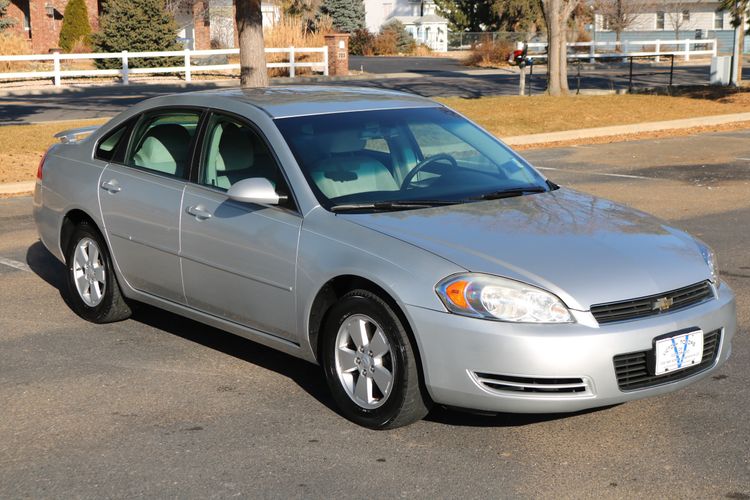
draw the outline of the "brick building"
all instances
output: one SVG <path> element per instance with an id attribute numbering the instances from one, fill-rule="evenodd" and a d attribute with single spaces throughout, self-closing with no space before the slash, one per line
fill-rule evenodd
<path id="1" fill-rule="evenodd" d="M 222 40 L 225 45 L 233 45 L 234 35 L 233 8 L 231 0 L 182 0 L 176 8 L 175 17 L 178 27 L 178 37 L 191 49 L 210 49 L 212 39 Z M 68 0 L 11 0 L 7 13 L 8 17 L 14 18 L 17 22 L 11 29 L 28 39 L 33 53 L 42 54 L 58 47 L 60 30 L 62 26 L 63 14 Z M 106 0 L 85 0 L 88 12 L 92 32 L 98 30 L 98 20 Z M 262 4 L 264 25 L 278 21 L 279 7 L 273 4 Z"/>

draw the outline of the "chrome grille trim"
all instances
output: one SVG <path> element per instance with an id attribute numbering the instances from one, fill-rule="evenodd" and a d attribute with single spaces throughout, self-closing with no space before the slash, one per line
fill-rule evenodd
<path id="1" fill-rule="evenodd" d="M 663 314 L 693 306 L 714 298 L 714 293 L 710 282 L 705 281 L 663 293 L 639 298 L 616 302 L 592 305 L 590 311 L 599 324 L 603 324 L 636 319 Z M 669 300 L 670 306 L 663 310 L 656 307 L 657 301 Z"/>
<path id="2" fill-rule="evenodd" d="M 541 378 L 512 376 L 479 372 L 473 372 L 476 382 L 485 388 L 498 392 L 547 394 L 551 395 L 570 394 L 574 394 L 578 395 L 590 393 L 588 385 L 584 379 L 575 377 L 553 378 Z"/>

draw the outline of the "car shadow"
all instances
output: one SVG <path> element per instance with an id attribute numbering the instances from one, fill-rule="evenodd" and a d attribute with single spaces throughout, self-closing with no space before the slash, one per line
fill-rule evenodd
<path id="1" fill-rule="evenodd" d="M 332 412 L 339 412 L 329 392 L 322 370 L 316 365 L 230 333 L 146 304 L 136 303 L 130 321 L 135 321 L 274 372 L 288 378 Z M 484 414 L 439 406 L 435 406 L 425 420 L 442 425 L 458 427 L 515 427 L 550 421 L 600 410 L 590 410 L 569 414 Z M 56 259 L 38 240 L 27 249 L 26 260 L 31 270 L 48 284 L 57 289 L 67 305 L 67 286 L 65 280 L 66 266 Z"/>

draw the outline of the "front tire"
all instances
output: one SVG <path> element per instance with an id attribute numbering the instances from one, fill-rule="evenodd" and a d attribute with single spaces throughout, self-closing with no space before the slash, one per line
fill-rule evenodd
<path id="1" fill-rule="evenodd" d="M 421 391 L 415 351 L 403 325 L 390 306 L 378 296 L 366 290 L 354 290 L 343 296 L 339 302 L 332 307 L 325 322 L 322 343 L 322 362 L 326 378 L 333 397 L 345 417 L 358 424 L 373 429 L 390 429 L 410 424 L 423 418 L 429 412 L 429 402 Z"/>
<path id="2" fill-rule="evenodd" d="M 131 311 L 122 294 L 113 269 L 111 258 L 102 237 L 96 229 L 86 222 L 82 222 L 74 230 L 66 253 L 68 300 L 70 306 L 80 317 L 95 323 L 108 323 L 126 319 L 131 315 Z"/>

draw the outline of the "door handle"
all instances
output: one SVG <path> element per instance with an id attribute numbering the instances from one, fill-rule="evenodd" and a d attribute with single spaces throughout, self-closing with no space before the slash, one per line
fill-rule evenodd
<path id="1" fill-rule="evenodd" d="M 101 188 L 113 194 L 118 192 L 122 189 L 118 184 L 116 180 L 109 180 L 111 181 L 106 181 L 101 184 Z"/>
<path id="2" fill-rule="evenodd" d="M 206 210 L 200 205 L 195 206 L 190 206 L 186 209 L 187 213 L 194 216 L 199 220 L 205 220 L 211 218 L 212 214 Z"/>

